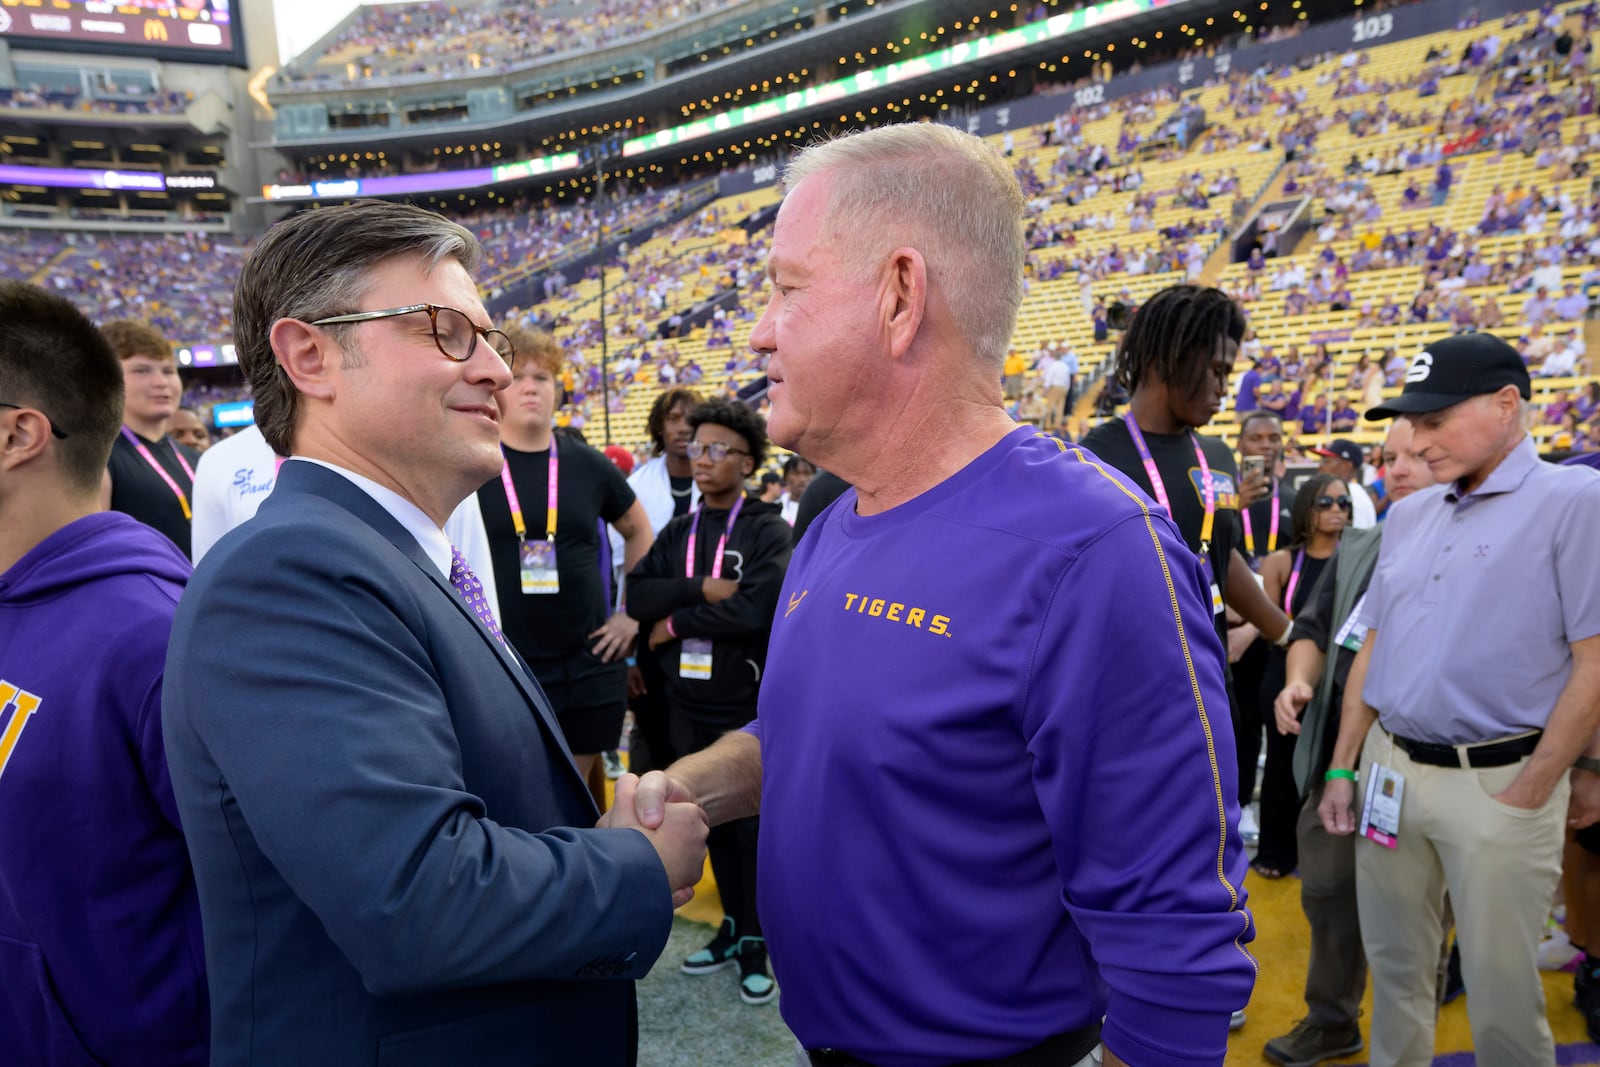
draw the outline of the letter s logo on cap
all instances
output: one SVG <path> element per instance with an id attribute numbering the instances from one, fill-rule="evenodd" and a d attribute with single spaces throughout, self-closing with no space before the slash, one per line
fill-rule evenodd
<path id="1" fill-rule="evenodd" d="M 1433 356 L 1427 351 L 1423 351 L 1418 355 L 1410 366 L 1405 377 L 1406 384 L 1424 382 L 1430 376 L 1433 360 Z"/>

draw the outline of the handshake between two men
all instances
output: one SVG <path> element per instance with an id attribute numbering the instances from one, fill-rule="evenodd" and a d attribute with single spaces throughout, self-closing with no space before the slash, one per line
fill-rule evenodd
<path id="1" fill-rule="evenodd" d="M 618 780 L 614 804 L 599 822 L 600 828 L 636 828 L 648 838 L 659 854 L 672 885 L 674 908 L 688 901 L 703 870 L 708 828 L 755 815 L 760 811 L 762 771 L 759 739 L 752 733 L 735 729 L 723 735 L 709 747 L 676 760 L 668 773 L 653 770 L 640 777 L 627 773 Z"/>
<path id="2" fill-rule="evenodd" d="M 706 814 L 677 781 L 659 772 L 651 772 L 642 779 L 630 772 L 617 779 L 614 802 L 597 824 L 600 828 L 636 829 L 648 839 L 662 861 L 671 886 L 673 908 L 680 907 L 694 897 L 694 887 L 703 874 L 709 824 Z"/>

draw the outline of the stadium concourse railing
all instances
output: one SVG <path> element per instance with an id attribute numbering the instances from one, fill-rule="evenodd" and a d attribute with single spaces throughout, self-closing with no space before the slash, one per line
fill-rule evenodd
<path id="1" fill-rule="evenodd" d="M 811 15 L 816 6 L 768 0 L 729 3 L 666 27 L 641 27 L 639 32 L 594 45 L 581 42 L 555 53 L 528 57 L 502 65 L 485 66 L 466 75 L 454 74 L 448 78 L 451 82 L 523 74 L 536 70 L 557 74 L 592 65 L 597 60 L 635 58 L 642 52 L 653 54 L 751 16 L 771 10 L 800 7 L 802 14 Z M 320 93 L 331 91 L 412 87 L 447 80 L 440 72 L 399 72 L 352 80 L 338 70 L 318 66 L 326 61 L 343 62 L 329 51 L 339 37 L 370 9 L 365 5 L 354 10 L 351 15 L 274 76 L 268 96 Z M 917 0 L 885 0 L 872 6 L 874 11 Z"/>

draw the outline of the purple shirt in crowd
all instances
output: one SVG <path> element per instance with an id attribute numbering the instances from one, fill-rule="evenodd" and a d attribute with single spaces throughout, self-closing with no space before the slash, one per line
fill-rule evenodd
<path id="1" fill-rule="evenodd" d="M 1141 1067 L 1223 1064 L 1230 1013 L 1247 1002 L 1256 970 L 1243 945 L 1254 937 L 1246 897 L 1223 661 L 1199 564 L 1162 511 L 1129 481 L 1084 452 L 1022 426 L 942 484 L 879 516 L 856 515 L 853 489 L 828 508 L 795 550 L 778 609 L 756 723 L 763 759 L 759 905 L 790 1028 L 807 1047 L 835 1047 L 885 1067 L 912 1067 L 1010 1055 L 1103 1016 L 1107 1045 Z"/>
<path id="2" fill-rule="evenodd" d="M 1362 694 L 1386 731 L 1416 740 L 1449 744 L 1478 743 L 1544 727 L 1572 668 L 1571 643 L 1600 634 L 1600 552 L 1595 549 L 1600 523 L 1600 472 L 1542 463 L 1531 437 L 1525 437 L 1473 493 L 1458 497 L 1453 484 L 1420 491 L 1389 509 L 1381 553 L 1361 615 L 1362 622 L 1379 632 Z"/>
<path id="3" fill-rule="evenodd" d="M 1564 295 L 1556 300 L 1553 306 L 1557 318 L 1564 320 L 1573 320 L 1580 319 L 1586 314 L 1589 299 L 1580 293 L 1575 292 Z"/>

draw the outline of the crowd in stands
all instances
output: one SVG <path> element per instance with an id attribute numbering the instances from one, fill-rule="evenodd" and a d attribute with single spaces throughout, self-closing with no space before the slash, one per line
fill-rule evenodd
<path id="1" fill-rule="evenodd" d="M 684 189 L 676 187 L 665 190 L 645 190 L 632 195 L 610 194 L 602 209 L 587 201 L 547 211 L 527 202 L 509 207 L 457 217 L 457 221 L 475 233 L 484 244 L 487 254 L 484 277 L 491 280 L 513 272 L 537 271 L 561 259 L 591 250 L 601 231 L 610 237 L 676 211 L 683 201 Z"/>
<path id="2" fill-rule="evenodd" d="M 8 240 L 4 255 L 0 255 L 0 277 L 24 281 L 30 280 L 67 246 L 63 236 L 52 233 L 30 232 L 16 235 L 17 239 Z"/>
<path id="3" fill-rule="evenodd" d="M 653 396 L 657 389 L 683 384 L 732 397 L 739 384 L 761 369 L 758 361 L 732 338 L 734 323 L 752 323 L 762 297 L 768 233 L 762 230 L 748 237 L 736 226 L 746 213 L 737 206 L 719 203 L 701 209 L 662 229 L 651 242 L 637 249 L 624 244 L 608 262 L 607 327 L 610 413 L 626 411 L 630 395 Z M 563 426 L 580 429 L 604 417 L 599 362 L 601 338 L 596 295 L 579 299 L 577 285 L 595 282 L 598 266 L 571 282 L 559 272 L 545 279 L 546 304 L 509 310 L 507 319 L 560 335 L 576 370 L 565 384 L 567 401 L 557 421 Z M 693 332 L 709 354 L 718 350 L 717 362 L 687 358 L 674 341 Z"/>
<path id="4" fill-rule="evenodd" d="M 49 250 L 47 275 L 38 282 L 68 298 L 98 319 L 136 318 L 148 321 L 166 334 L 185 343 L 216 342 L 231 337 L 232 294 L 244 248 L 199 231 L 147 236 L 90 233 L 38 234 L 30 230 L 11 244 L 30 250 L 22 254 L 36 261 Z"/>
<path id="5" fill-rule="evenodd" d="M 31 230 L 15 233 L 0 256 L 0 276 L 38 282 L 67 296 L 98 318 L 133 317 L 145 319 L 182 343 L 217 343 L 230 338 L 232 291 L 245 247 L 199 232 L 159 235 L 76 233 Z M 587 203 L 551 210 L 525 203 L 457 218 L 477 234 L 487 250 L 483 280 L 491 284 L 538 270 L 561 258 L 593 249 L 601 225 L 613 235 L 679 209 L 684 191 L 672 189 L 613 199 L 602 212 Z M 553 295 L 564 287 L 564 280 L 546 294 Z"/>
<path id="6" fill-rule="evenodd" d="M 292 64 L 280 76 L 290 84 L 335 84 L 416 76 L 447 78 L 484 69 L 515 66 L 540 57 L 603 48 L 733 4 L 728 0 L 596 0 L 585 3 L 503 0 L 472 4 L 458 4 L 434 0 L 425 3 L 363 6 L 354 21 L 323 49 L 318 65 Z M 346 62 L 360 72 L 355 79 L 348 77 Z"/>
<path id="7" fill-rule="evenodd" d="M 193 94 L 187 91 L 151 91 L 134 85 L 102 89 L 106 95 L 86 95 L 78 90 L 49 89 L 39 86 L 0 88 L 0 109 L 68 111 L 99 114 L 182 114 L 194 102 Z"/>

